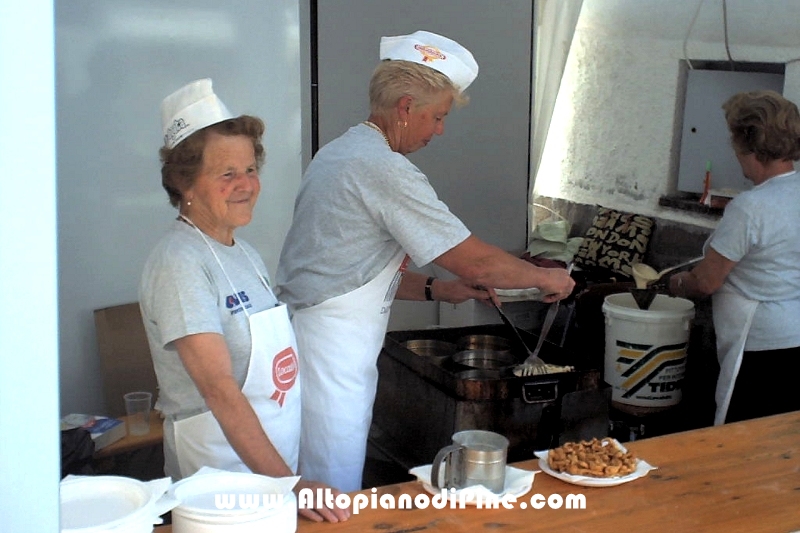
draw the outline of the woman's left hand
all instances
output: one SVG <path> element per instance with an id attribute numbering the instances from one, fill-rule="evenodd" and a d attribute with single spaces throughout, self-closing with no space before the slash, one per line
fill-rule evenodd
<path id="1" fill-rule="evenodd" d="M 314 508 L 298 509 L 298 513 L 302 516 L 314 522 L 320 522 L 325 521 L 334 523 L 343 522 L 349 519 L 351 515 L 350 507 L 343 509 L 334 504 L 329 506 L 330 502 L 322 501 L 322 505 L 318 505 Z M 313 481 L 307 481 L 300 479 L 294 488 L 295 494 L 299 496 L 299 492 L 303 489 L 310 489 L 316 498 L 318 493 L 318 489 L 322 489 L 322 493 L 329 492 L 332 496 L 333 501 L 341 492 L 338 490 L 322 483 Z"/>

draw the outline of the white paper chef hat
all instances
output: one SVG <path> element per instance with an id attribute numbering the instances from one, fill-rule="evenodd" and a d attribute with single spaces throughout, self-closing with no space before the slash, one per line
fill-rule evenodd
<path id="1" fill-rule="evenodd" d="M 173 148 L 191 134 L 201 129 L 234 117 L 220 99 L 213 92 L 211 79 L 201 79 L 189 83 L 166 97 L 161 104 L 162 129 L 164 137 L 164 143 L 167 148 Z"/>
<path id="2" fill-rule="evenodd" d="M 462 93 L 478 75 L 478 66 L 471 53 L 465 48 L 451 39 L 426 31 L 417 31 L 409 35 L 386 37 L 382 37 L 380 44 L 380 59 L 403 60 L 415 62 L 432 68 L 446 75 Z"/>

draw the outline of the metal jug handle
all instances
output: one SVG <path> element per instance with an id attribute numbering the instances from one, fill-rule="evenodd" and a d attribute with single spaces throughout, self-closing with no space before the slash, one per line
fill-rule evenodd
<path id="1" fill-rule="evenodd" d="M 465 447 L 457 444 L 452 444 L 441 449 L 436 455 L 432 464 L 431 475 L 431 484 L 435 489 L 448 488 L 448 484 L 454 486 L 458 484 L 457 480 L 453 479 L 453 473 L 459 471 L 458 464 L 460 462 L 461 452 Z M 439 485 L 440 471 L 441 464 L 445 462 L 443 487 Z M 454 461 L 457 463 L 455 468 L 452 466 Z"/>

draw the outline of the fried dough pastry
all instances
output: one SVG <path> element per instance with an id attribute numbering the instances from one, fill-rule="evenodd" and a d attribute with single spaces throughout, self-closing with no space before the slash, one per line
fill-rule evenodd
<path id="1" fill-rule="evenodd" d="M 600 439 L 595 438 L 590 441 L 583 441 L 576 443 L 567 443 L 550 451 L 548 455 L 548 464 L 555 472 L 564 472 L 569 474 L 603 478 L 607 478 L 628 475 L 636 469 L 637 460 L 632 451 L 624 452 L 616 441 L 610 438 Z"/>
<path id="2" fill-rule="evenodd" d="M 543 365 L 536 365 L 531 368 L 529 374 L 525 373 L 521 365 L 517 367 L 512 371 L 518 377 L 530 375 L 538 375 L 562 373 L 567 372 L 571 372 L 575 370 L 575 366 L 565 365 L 557 365 L 546 363 Z"/>

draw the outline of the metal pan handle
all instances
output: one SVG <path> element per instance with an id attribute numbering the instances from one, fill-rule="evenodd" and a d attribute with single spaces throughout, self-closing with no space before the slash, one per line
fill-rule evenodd
<path id="1" fill-rule="evenodd" d="M 530 404 L 554 402 L 558 397 L 558 380 L 547 380 L 545 381 L 531 381 L 522 384 L 522 398 L 524 402 Z"/>

